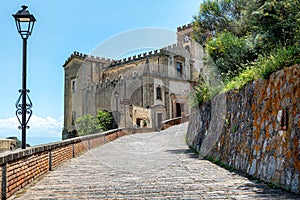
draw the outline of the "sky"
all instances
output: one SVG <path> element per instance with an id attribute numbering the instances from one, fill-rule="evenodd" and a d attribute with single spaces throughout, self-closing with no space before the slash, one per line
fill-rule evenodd
<path id="1" fill-rule="evenodd" d="M 155 28 L 176 31 L 177 27 L 190 23 L 193 19 L 193 15 L 197 13 L 201 0 L 76 0 L 0 0 L 0 58 L 1 62 L 0 69 L 1 74 L 0 85 L 1 96 L 0 101 L 0 138 L 11 136 L 21 137 L 21 131 L 17 129 L 19 125 L 15 113 L 15 103 L 19 95 L 18 91 L 21 87 L 22 39 L 18 33 L 12 16 L 25 4 L 37 20 L 34 26 L 33 32 L 28 40 L 27 59 L 27 85 L 30 90 L 29 95 L 33 103 L 33 115 L 29 123 L 30 129 L 27 130 L 27 143 L 34 145 L 61 140 L 61 133 L 63 126 L 63 107 L 64 73 L 62 66 L 67 58 L 75 51 L 90 54 L 100 45 L 122 33 L 138 29 Z"/>

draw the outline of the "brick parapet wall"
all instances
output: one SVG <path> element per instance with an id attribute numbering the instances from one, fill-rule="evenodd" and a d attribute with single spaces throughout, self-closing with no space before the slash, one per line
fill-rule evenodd
<path id="1" fill-rule="evenodd" d="M 184 116 L 179 117 L 175 118 L 174 118 L 161 122 L 161 130 L 163 130 L 175 125 L 176 125 L 187 122 L 189 121 L 190 115 L 186 115 Z"/>
<path id="2" fill-rule="evenodd" d="M 300 194 L 300 65 L 293 66 L 272 74 L 268 80 L 259 80 L 248 84 L 239 91 L 231 91 L 215 97 L 209 102 L 207 102 L 198 109 L 193 111 L 190 121 L 187 136 L 187 142 L 190 148 L 194 149 L 202 156 L 210 156 L 223 162 L 235 168 L 267 182 L 271 182 L 276 185 L 296 193 Z"/>
<path id="3" fill-rule="evenodd" d="M 1 191 L 0 189 L 1 199 L 6 199 L 14 194 L 19 190 L 23 188 L 39 177 L 54 169 L 64 162 L 82 154 L 90 149 L 114 140 L 126 134 L 121 129 L 115 129 L 107 132 L 84 136 L 53 143 L 30 147 L 24 150 L 20 149 L 10 152 L 5 152 L 0 155 L 0 181 Z"/>

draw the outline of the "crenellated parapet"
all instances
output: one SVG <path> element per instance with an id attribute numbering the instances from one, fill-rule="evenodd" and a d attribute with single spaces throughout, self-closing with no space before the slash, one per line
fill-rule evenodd
<path id="1" fill-rule="evenodd" d="M 126 64 L 137 61 L 152 57 L 159 56 L 161 54 L 161 50 L 160 49 L 156 49 L 158 50 L 151 51 L 141 54 L 136 55 L 121 59 L 114 61 L 110 64 L 108 68 L 111 68 Z"/>
<path id="2" fill-rule="evenodd" d="M 64 68 L 73 58 L 84 59 L 88 56 L 88 55 L 75 51 L 71 54 L 72 55 L 68 57 L 63 66 Z"/>
<path id="3" fill-rule="evenodd" d="M 177 43 L 170 45 L 165 47 L 161 49 L 161 52 L 165 54 L 166 55 L 168 55 L 170 53 L 176 54 L 181 56 L 188 57 L 190 56 L 190 53 L 181 45 Z"/>
<path id="4" fill-rule="evenodd" d="M 83 60 L 88 59 L 86 60 L 92 61 L 99 62 L 107 64 L 114 62 L 114 60 L 112 59 L 106 58 L 90 55 L 85 54 L 75 51 L 68 57 L 68 58 L 65 62 L 63 66 L 64 68 L 73 58 L 77 58 Z"/>
<path id="5" fill-rule="evenodd" d="M 162 48 L 162 50 L 172 51 L 173 50 L 178 48 L 182 48 L 182 46 L 177 43 L 170 45 Z"/>
<path id="6" fill-rule="evenodd" d="M 177 30 L 178 32 L 183 31 L 189 29 L 193 27 L 193 24 L 191 23 L 184 25 L 177 28 Z"/>
<path id="7" fill-rule="evenodd" d="M 85 58 L 91 61 L 93 61 L 105 63 L 109 63 L 114 62 L 114 59 L 100 57 L 91 55 L 90 55 Z"/>

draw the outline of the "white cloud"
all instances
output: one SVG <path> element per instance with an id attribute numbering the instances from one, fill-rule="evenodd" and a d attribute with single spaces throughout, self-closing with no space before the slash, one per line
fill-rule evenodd
<path id="1" fill-rule="evenodd" d="M 48 116 L 49 117 L 44 118 L 33 115 L 30 120 L 28 124 L 31 127 L 29 128 L 46 129 L 62 129 L 63 125 L 63 118 L 61 117 L 58 119 L 53 118 Z M 13 117 L 5 119 L 0 119 L 0 129 L 16 129 L 20 125 L 17 118 L 16 117 Z"/>
<path id="2" fill-rule="evenodd" d="M 60 140 L 61 138 L 63 123 L 63 117 L 61 117 L 57 119 L 50 117 L 49 116 L 44 118 L 39 116 L 33 115 L 30 120 L 28 124 L 30 127 L 30 129 L 27 129 L 27 134 L 28 141 L 31 145 L 35 145 L 45 143 L 56 141 Z M 15 117 L 10 117 L 12 118 L 0 119 L 0 138 L 5 138 L 11 136 L 17 136 L 20 140 L 21 136 L 21 132 L 18 128 L 20 125 L 17 118 Z"/>
<path id="3" fill-rule="evenodd" d="M 11 117 L 13 118 L 1 119 L 0 120 L 0 129 L 14 129 L 18 127 L 19 125 L 19 123 L 16 117 Z"/>
<path id="4" fill-rule="evenodd" d="M 63 120 L 61 116 L 59 119 L 55 119 L 51 117 L 42 118 L 37 116 L 33 115 L 30 120 L 28 124 L 31 128 L 35 128 L 50 129 L 58 129 L 56 128 L 62 129 L 63 125 Z"/>

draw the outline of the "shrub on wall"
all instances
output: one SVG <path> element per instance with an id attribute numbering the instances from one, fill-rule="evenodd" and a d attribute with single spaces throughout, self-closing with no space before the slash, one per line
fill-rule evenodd
<path id="1" fill-rule="evenodd" d="M 260 78 L 267 79 L 272 73 L 290 66 L 300 63 L 300 48 L 297 46 L 291 46 L 286 48 L 280 48 L 276 49 L 269 55 L 260 55 L 256 61 L 249 64 L 247 68 L 237 76 L 233 78 L 228 82 L 226 83 L 225 90 L 226 91 L 234 89 L 239 89 L 243 87 L 247 83 L 251 81 L 256 80 Z"/>
<path id="2" fill-rule="evenodd" d="M 299 0 L 288 0 L 284 1 L 274 0 L 257 1 L 251 0 L 222 0 L 218 1 L 212 0 L 206 0 L 201 3 L 199 12 L 194 18 L 194 39 L 198 42 L 206 47 L 209 55 L 213 60 L 219 71 L 225 84 L 225 91 L 233 89 L 240 89 L 248 82 L 262 78 L 267 79 L 272 73 L 292 65 L 300 63 L 300 44 L 299 40 L 300 36 L 300 4 Z M 206 98 L 204 89 L 207 85 L 202 88 L 196 89 L 196 99 L 198 99 L 200 104 Z M 210 90 L 214 89 L 209 83 L 208 85 Z M 210 64 L 206 64 L 207 68 L 211 68 Z"/>
<path id="3" fill-rule="evenodd" d="M 76 126 L 78 133 L 79 136 L 87 135 L 96 133 L 101 131 L 98 120 L 96 117 L 89 114 L 87 114 L 77 119 L 75 125 L 76 123 Z"/>
<path id="4" fill-rule="evenodd" d="M 209 89 L 208 84 L 207 84 L 202 76 L 203 75 L 199 75 L 199 77 L 196 82 L 196 85 L 194 86 L 195 94 L 191 96 L 192 106 L 197 106 L 210 99 Z"/>
<path id="5" fill-rule="evenodd" d="M 113 118 L 112 114 L 106 111 L 98 110 L 97 113 L 96 118 L 98 119 L 99 127 L 102 131 L 106 131 L 110 129 L 112 129 L 112 122 Z"/>
<path id="6" fill-rule="evenodd" d="M 98 110 L 96 116 L 93 116 L 89 114 L 87 114 L 77 119 L 75 124 L 78 132 L 79 137 L 80 136 L 92 134 L 99 132 L 106 131 L 112 129 L 112 125 L 113 119 L 112 114 L 106 111 Z"/>
<path id="7" fill-rule="evenodd" d="M 252 60 L 253 58 L 250 47 L 243 38 L 236 37 L 231 33 L 223 33 L 210 40 L 207 44 L 207 51 L 217 67 L 224 81 L 236 76 L 245 68 L 244 65 L 248 60 Z"/>

